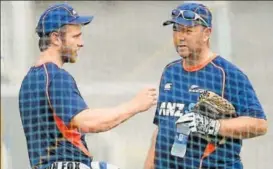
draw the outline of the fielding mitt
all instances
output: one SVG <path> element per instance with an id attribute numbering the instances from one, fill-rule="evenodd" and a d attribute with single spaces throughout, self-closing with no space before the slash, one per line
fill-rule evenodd
<path id="1" fill-rule="evenodd" d="M 220 119 L 225 119 L 232 118 L 236 117 L 236 112 L 234 107 L 229 101 L 224 98 L 213 92 L 201 89 L 195 89 L 194 92 L 201 93 L 195 105 L 189 109 L 190 111 L 184 114 L 176 121 L 176 125 L 178 129 L 183 128 L 184 125 L 188 126 L 192 134 L 197 135 L 200 137 L 205 138 L 208 142 L 212 142 L 217 143 L 224 138 L 218 134 L 221 127 Z"/>
<path id="2" fill-rule="evenodd" d="M 196 113 L 215 120 L 232 118 L 236 117 L 236 112 L 234 107 L 229 101 L 215 93 L 210 91 L 204 90 L 200 93 L 200 95 L 196 104 L 193 108 L 192 111 Z M 220 143 L 220 144 L 225 142 L 223 137 L 221 136 L 201 135 L 201 137 L 206 139 L 207 141 L 216 143 Z"/>
<path id="3" fill-rule="evenodd" d="M 220 119 L 231 118 L 236 117 L 236 112 L 234 107 L 229 101 L 215 93 L 210 91 L 204 90 L 200 95 L 196 104 L 193 109 L 194 112 L 204 115 L 213 119 Z"/>
<path id="4" fill-rule="evenodd" d="M 197 135 L 200 139 L 201 138 L 205 139 L 208 143 L 206 147 L 202 156 L 202 159 L 206 157 L 213 152 L 214 152 L 218 145 L 224 144 L 226 142 L 226 138 L 218 134 L 221 128 L 220 119 L 227 119 L 237 117 L 236 112 L 234 107 L 229 101 L 215 93 L 210 91 L 204 90 L 195 86 L 189 91 L 201 93 L 196 103 L 193 107 L 189 108 L 189 112 L 182 115 L 176 122 L 177 129 L 183 131 L 184 126 L 188 127 L 193 135 Z"/>

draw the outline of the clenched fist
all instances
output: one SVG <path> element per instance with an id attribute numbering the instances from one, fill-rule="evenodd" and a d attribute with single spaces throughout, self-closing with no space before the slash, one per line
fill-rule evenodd
<path id="1" fill-rule="evenodd" d="M 157 103 L 157 96 L 156 89 L 154 88 L 145 88 L 141 90 L 136 94 L 136 95 L 131 101 L 132 106 L 134 107 L 135 111 L 140 112 L 146 111 L 150 108 Z"/>

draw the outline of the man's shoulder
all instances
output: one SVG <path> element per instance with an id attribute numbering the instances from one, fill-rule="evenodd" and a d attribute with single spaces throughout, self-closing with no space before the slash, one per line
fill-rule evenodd
<path id="1" fill-rule="evenodd" d="M 45 66 L 46 66 L 46 70 L 43 71 L 46 71 L 45 74 L 48 74 L 50 82 L 51 81 L 58 81 L 69 82 L 73 82 L 73 83 L 75 82 L 73 77 L 69 72 L 64 69 L 57 66 L 56 64 L 52 63 L 46 63 Z"/>
<path id="2" fill-rule="evenodd" d="M 69 72 L 64 69 L 57 66 L 56 64 L 52 63 L 47 63 L 45 64 L 47 69 L 48 73 L 52 73 L 54 75 L 65 76 L 72 77 L 72 76 Z"/>
<path id="3" fill-rule="evenodd" d="M 67 71 L 66 70 L 59 67 L 56 64 L 49 62 L 42 65 L 36 66 L 31 67 L 25 77 L 22 83 L 35 83 L 43 81 L 45 81 L 48 77 L 49 83 L 54 82 L 64 82 L 75 83 L 73 76 Z"/>
<path id="4" fill-rule="evenodd" d="M 240 68 L 235 64 L 230 61 L 219 55 L 219 56 L 212 62 L 224 70 L 226 74 L 236 74 L 236 76 L 242 76 L 247 77 L 247 76 L 241 68 Z"/>
<path id="5" fill-rule="evenodd" d="M 164 72 L 165 71 L 172 68 L 179 66 L 181 66 L 182 62 L 182 59 L 178 59 L 173 61 L 172 61 L 167 64 L 164 68 Z"/>

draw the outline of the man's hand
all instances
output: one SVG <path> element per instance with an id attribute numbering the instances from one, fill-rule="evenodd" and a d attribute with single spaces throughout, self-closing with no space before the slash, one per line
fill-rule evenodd
<path id="1" fill-rule="evenodd" d="M 157 96 L 156 89 L 154 88 L 145 88 L 138 92 L 136 96 L 130 101 L 130 105 L 133 107 L 136 112 L 142 112 L 147 110 L 157 103 Z"/>
<path id="2" fill-rule="evenodd" d="M 178 119 L 176 123 L 178 128 L 179 128 L 180 125 L 185 125 L 189 127 L 192 133 L 193 132 L 197 132 L 206 135 L 212 135 L 216 136 L 218 134 L 220 127 L 220 122 L 217 120 L 215 120 L 197 113 L 192 112 L 190 113 L 185 114 Z"/>

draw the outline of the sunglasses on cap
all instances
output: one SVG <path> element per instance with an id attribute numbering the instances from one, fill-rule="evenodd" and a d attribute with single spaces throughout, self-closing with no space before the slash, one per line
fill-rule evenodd
<path id="1" fill-rule="evenodd" d="M 180 16 L 184 19 L 187 20 L 197 21 L 198 19 L 202 21 L 205 25 L 203 26 L 209 27 L 208 24 L 201 16 L 194 12 L 189 10 L 183 10 L 175 9 L 173 10 L 171 15 L 173 19 L 175 19 Z"/>

